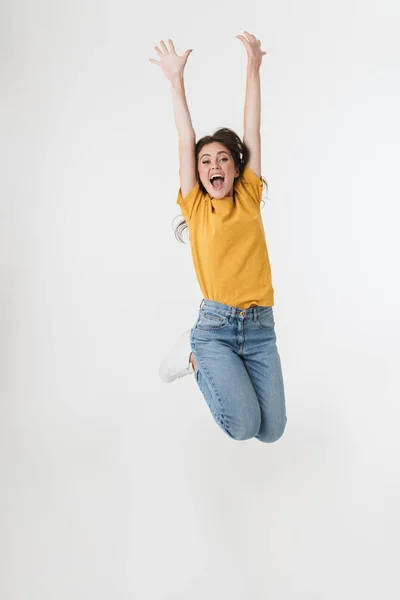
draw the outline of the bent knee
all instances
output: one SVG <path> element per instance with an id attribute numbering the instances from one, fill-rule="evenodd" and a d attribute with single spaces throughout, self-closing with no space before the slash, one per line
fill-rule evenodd
<path id="1" fill-rule="evenodd" d="M 256 436 L 259 430 L 260 425 L 260 421 L 255 419 L 254 421 L 243 423 L 235 427 L 231 427 L 225 428 L 225 430 L 231 438 L 240 441 L 248 440 Z"/>
<path id="2" fill-rule="evenodd" d="M 256 436 L 259 441 L 266 443 L 273 443 L 277 441 L 282 437 L 286 427 L 287 418 L 281 427 L 267 428 L 265 431 L 260 433 Z"/>

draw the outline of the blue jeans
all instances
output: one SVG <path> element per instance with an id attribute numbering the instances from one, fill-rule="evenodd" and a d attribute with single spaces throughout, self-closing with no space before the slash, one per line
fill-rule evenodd
<path id="1" fill-rule="evenodd" d="M 245 440 L 253 437 L 263 442 L 273 442 L 282 437 L 286 424 L 285 394 L 280 359 L 277 348 L 274 326 L 273 310 L 272 306 L 256 306 L 245 309 L 238 308 L 203 298 L 195 326 L 191 329 L 191 346 L 196 362 L 195 378 L 215 420 L 227 435 L 236 440 Z"/>

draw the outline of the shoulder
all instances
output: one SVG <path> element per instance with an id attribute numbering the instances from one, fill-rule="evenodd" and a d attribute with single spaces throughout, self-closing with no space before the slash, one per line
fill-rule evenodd
<path id="1" fill-rule="evenodd" d="M 256 184 L 260 182 L 263 183 L 262 177 L 257 175 L 249 166 L 246 166 L 244 170 L 241 178 L 244 182 L 249 183 L 256 183 Z"/>
<path id="2" fill-rule="evenodd" d="M 177 196 L 177 202 L 184 217 L 188 222 L 192 220 L 196 215 L 201 217 L 203 213 L 203 207 L 205 207 L 205 200 L 207 197 L 202 191 L 199 181 L 196 182 L 192 189 L 184 197 L 182 194 L 182 190 L 180 187 Z"/>
<path id="3" fill-rule="evenodd" d="M 258 177 L 250 167 L 246 166 L 242 174 L 238 179 L 235 186 L 238 194 L 241 193 L 253 197 L 258 203 L 261 199 L 263 188 L 264 183 L 262 177 Z"/>
<path id="4" fill-rule="evenodd" d="M 202 195 L 199 182 L 197 180 L 196 182 L 190 191 L 184 196 L 183 196 L 181 186 L 179 189 L 177 199 L 177 203 L 181 206 L 185 205 L 196 198 L 198 195 Z"/>

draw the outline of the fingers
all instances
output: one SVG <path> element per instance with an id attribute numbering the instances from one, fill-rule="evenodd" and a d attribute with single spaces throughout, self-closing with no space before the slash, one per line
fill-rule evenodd
<path id="1" fill-rule="evenodd" d="M 256 37 L 252 34 L 251 34 L 245 30 L 244 29 L 244 33 L 245 33 L 247 37 L 252 38 Z"/>
<path id="2" fill-rule="evenodd" d="M 254 35 L 246 31 L 244 31 L 244 34 L 248 37 L 240 36 L 235 36 L 238 37 L 241 39 L 242 39 L 247 42 L 254 42 L 256 39 Z M 250 39 L 247 39 L 248 38 Z"/>
<path id="3" fill-rule="evenodd" d="M 259 46 L 261 46 L 261 41 L 256 39 L 256 37 L 252 34 L 245 30 L 244 33 L 247 37 L 240 35 L 235 36 L 243 41 L 245 43 L 254 43 L 257 41 Z"/>
<path id="4" fill-rule="evenodd" d="M 160 41 L 159 46 L 155 46 L 154 49 L 157 53 L 160 59 L 161 60 L 155 60 L 149 57 L 149 61 L 163 68 L 163 65 L 170 64 L 176 64 L 179 66 L 183 60 L 185 66 L 188 56 L 192 53 L 193 49 L 186 50 L 183 55 L 178 57 L 176 53 L 175 48 L 173 41 L 169 37 L 168 42 L 168 48 L 163 40 Z"/>
<path id="5" fill-rule="evenodd" d="M 168 48 L 162 39 L 160 42 L 161 51 L 157 45 L 153 48 L 158 54 L 161 60 L 157 61 L 153 59 L 148 59 L 153 63 L 159 65 L 162 63 L 163 58 L 167 55 L 176 54 L 174 43 L 171 39 L 168 39 Z M 191 49 L 186 51 L 183 55 L 184 58 L 187 59 L 189 55 L 193 50 Z"/>
<path id="6" fill-rule="evenodd" d="M 175 52 L 175 48 L 173 43 L 171 39 L 168 39 L 169 48 L 167 48 L 167 47 L 163 40 L 160 41 L 160 45 L 163 51 L 163 53 L 156 45 L 154 48 L 159 55 L 161 57 L 165 55 L 166 53 L 171 52 Z"/>

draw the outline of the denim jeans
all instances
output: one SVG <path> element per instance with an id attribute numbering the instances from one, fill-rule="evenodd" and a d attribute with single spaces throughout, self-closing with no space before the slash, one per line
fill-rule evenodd
<path id="1" fill-rule="evenodd" d="M 195 378 L 200 389 L 216 422 L 228 436 L 236 440 L 245 440 L 253 437 L 263 442 L 273 442 L 282 437 L 286 424 L 285 396 L 280 357 L 277 349 L 272 306 L 256 306 L 245 309 L 238 308 L 203 298 L 195 325 L 191 331 L 191 346 L 196 362 Z"/>

